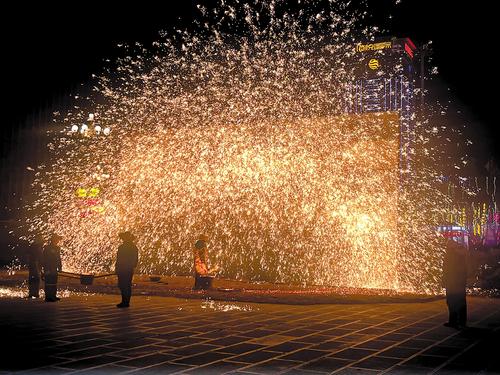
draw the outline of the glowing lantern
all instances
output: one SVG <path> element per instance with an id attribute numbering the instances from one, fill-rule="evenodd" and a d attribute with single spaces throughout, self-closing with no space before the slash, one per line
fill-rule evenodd
<path id="1" fill-rule="evenodd" d="M 80 131 L 82 134 L 86 132 L 88 130 L 88 126 L 85 124 L 83 124 L 80 129 Z"/>
<path id="2" fill-rule="evenodd" d="M 103 131 L 104 135 L 109 135 L 111 130 L 110 129 L 109 127 L 105 127 Z"/>
<path id="3" fill-rule="evenodd" d="M 94 128 L 95 132 L 98 134 L 100 134 L 101 130 L 102 130 L 101 127 L 102 126 L 96 125 Z"/>
<path id="4" fill-rule="evenodd" d="M 78 127 L 76 124 L 71 127 L 71 131 L 74 133 L 78 132 Z"/>

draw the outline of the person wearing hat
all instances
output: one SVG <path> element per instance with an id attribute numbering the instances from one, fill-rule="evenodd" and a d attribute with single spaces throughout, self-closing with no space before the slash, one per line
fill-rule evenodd
<path id="1" fill-rule="evenodd" d="M 56 296 L 57 292 L 58 272 L 62 271 L 62 266 L 59 243 L 61 241 L 62 237 L 57 234 L 52 234 L 49 243 L 43 248 L 43 257 L 42 261 L 43 265 L 45 298 L 45 302 L 55 302 L 61 299 Z"/>
<path id="2" fill-rule="evenodd" d="M 208 265 L 208 247 L 207 249 L 208 236 L 204 235 L 200 235 L 194 245 L 194 258 L 195 280 L 195 284 L 194 289 L 209 289 L 211 286 L 211 280 L 213 276 L 218 269 L 218 266 L 210 269 Z"/>
<path id="3" fill-rule="evenodd" d="M 131 232 L 127 231 L 119 233 L 119 237 L 123 242 L 118 248 L 117 257 L 115 267 L 115 271 L 118 277 L 118 287 L 120 288 L 122 299 L 121 303 L 117 304 L 117 308 L 124 308 L 129 307 L 132 290 L 132 280 L 134 272 L 134 268 L 137 266 L 138 260 L 138 249 L 134 242 L 136 237 Z"/>

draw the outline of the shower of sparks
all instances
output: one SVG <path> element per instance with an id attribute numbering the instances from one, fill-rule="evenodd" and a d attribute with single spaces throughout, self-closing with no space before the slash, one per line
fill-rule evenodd
<path id="1" fill-rule="evenodd" d="M 258 308 L 253 307 L 249 305 L 240 303 L 237 304 L 233 303 L 228 303 L 220 302 L 212 300 L 206 300 L 201 303 L 201 308 L 204 309 L 223 312 L 236 311 L 258 311 Z"/>
<path id="2" fill-rule="evenodd" d="M 433 188 L 434 172 L 423 163 L 412 173 L 411 188 L 404 187 L 401 178 L 407 172 L 399 170 L 399 114 L 344 115 L 346 82 L 352 82 L 356 56 L 354 46 L 357 41 L 374 37 L 369 30 L 356 27 L 360 16 L 342 2 L 300 2 L 295 10 L 286 10 L 286 1 L 256 1 L 224 3 L 214 10 L 200 6 L 200 17 L 195 31 L 164 32 L 163 38 L 148 49 L 138 45 L 124 47 L 124 55 L 106 69 L 104 75 L 96 77 L 92 95 L 88 99 L 75 98 L 75 108 L 55 119 L 62 125 L 50 146 L 51 162 L 37 168 L 34 189 L 38 197 L 27 209 L 27 224 L 32 234 L 57 232 L 63 236 L 63 268 L 67 271 L 98 273 L 112 271 L 120 230 L 131 230 L 138 238 L 141 272 L 158 274 L 189 274 L 193 268 L 192 245 L 201 233 L 208 235 L 211 262 L 220 266 L 220 277 L 249 280 L 417 291 L 437 290 L 440 252 L 433 229 L 435 215 L 444 204 L 444 197 Z M 422 131 L 416 143 L 427 144 L 427 133 Z M 432 152 L 426 149 L 427 160 L 432 160 Z"/>

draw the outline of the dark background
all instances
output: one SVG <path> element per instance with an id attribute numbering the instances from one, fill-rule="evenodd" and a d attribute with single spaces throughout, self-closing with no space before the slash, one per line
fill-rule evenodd
<path id="1" fill-rule="evenodd" d="M 6 130 L 24 121 L 28 115 L 51 103 L 56 96 L 65 94 L 101 68 L 103 58 L 113 58 L 116 43 L 124 41 L 141 41 L 147 43 L 157 38 L 158 30 L 168 27 L 182 17 L 181 23 L 189 24 L 195 9 L 195 2 L 183 0 L 163 2 L 143 1 L 134 6 L 114 1 L 99 3 L 90 1 L 77 5 L 60 2 L 31 5 L 19 2 L 2 11 L 2 37 L 4 111 L 2 138 L 5 142 Z M 493 142 L 500 140 L 500 132 L 495 123 L 498 60 L 493 57 L 496 50 L 495 26 L 496 16 L 491 2 L 470 2 L 468 6 L 460 5 L 455 1 L 442 0 L 424 1 L 407 0 L 395 5 L 395 0 L 368 0 L 368 5 L 375 21 L 392 31 L 392 35 L 400 37 L 407 36 L 419 44 L 432 40 L 432 63 L 438 67 L 440 77 L 445 86 L 450 88 L 453 101 L 471 113 L 476 127 L 472 132 L 476 132 L 488 139 L 490 151 L 495 149 Z"/>
<path id="2" fill-rule="evenodd" d="M 142 1 L 135 5 L 113 1 L 99 3 L 93 0 L 82 3 L 57 2 L 30 4 L 18 2 L 2 10 L 2 81 L 3 103 L 0 152 L 2 165 L 12 167 L 12 163 L 29 164 L 29 150 L 22 150 L 23 138 L 42 136 L 44 129 L 37 129 L 37 124 L 46 118 L 51 109 L 56 109 L 61 98 L 79 90 L 79 85 L 86 82 L 92 74 L 99 72 L 106 57 L 111 59 L 118 53 L 116 43 L 140 41 L 147 44 L 158 38 L 158 30 L 170 28 L 175 22 L 188 27 L 196 11 L 195 2 L 183 0 L 158 2 Z M 462 112 L 453 120 L 465 126 L 465 136 L 473 140 L 474 144 L 469 151 L 476 160 L 480 170 L 492 155 L 500 161 L 500 151 L 496 146 L 500 140 L 500 131 L 496 124 L 498 74 L 498 59 L 493 57 L 497 49 L 494 29 L 496 18 L 492 3 L 472 2 L 466 6 L 447 0 L 407 0 L 395 5 L 396 0 L 366 0 L 372 21 L 387 29 L 386 36 L 410 37 L 418 46 L 432 40 L 431 60 L 428 65 L 437 66 L 439 73 L 436 89 L 429 97 L 437 96 L 446 104 L 451 99 L 449 112 Z M 10 172 L 3 170 L 1 187 L 4 192 L 13 190 L 4 183 Z M 33 129 L 28 133 L 24 128 Z"/>

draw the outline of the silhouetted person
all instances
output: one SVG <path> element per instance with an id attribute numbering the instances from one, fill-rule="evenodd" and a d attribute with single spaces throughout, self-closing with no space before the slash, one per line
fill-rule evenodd
<path id="1" fill-rule="evenodd" d="M 43 239 L 40 237 L 38 235 L 28 249 L 28 269 L 29 273 L 28 277 L 29 291 L 28 298 L 39 298 L 40 281 L 41 277 L 42 270 L 43 254 Z"/>
<path id="2" fill-rule="evenodd" d="M 194 248 L 194 260 L 195 280 L 195 284 L 194 289 L 209 289 L 211 286 L 211 278 L 218 269 L 217 267 L 210 269 L 208 263 L 208 250 L 207 246 L 208 238 L 206 235 L 201 235 L 195 243 Z"/>
<path id="3" fill-rule="evenodd" d="M 60 299 L 56 296 L 57 292 L 58 272 L 62 270 L 62 267 L 59 243 L 62 237 L 56 234 L 53 234 L 48 245 L 43 248 L 43 268 L 45 284 L 44 286 L 45 294 L 45 302 L 54 302 Z"/>
<path id="4" fill-rule="evenodd" d="M 122 297 L 121 303 L 117 304 L 117 307 L 122 308 L 129 307 L 132 290 L 132 280 L 134 272 L 134 268 L 137 266 L 138 260 L 138 249 L 134 243 L 135 237 L 132 233 L 127 231 L 119 234 L 119 236 L 123 242 L 118 248 L 115 270 L 118 277 L 118 285 L 120 289 Z"/>
<path id="5" fill-rule="evenodd" d="M 446 242 L 446 252 L 443 267 L 443 283 L 446 290 L 446 299 L 449 312 L 449 320 L 445 325 L 450 327 L 459 328 L 465 328 L 467 319 L 466 294 L 466 284 L 467 272 L 465 252 L 466 250 L 464 246 L 459 244 L 450 238 Z"/>

